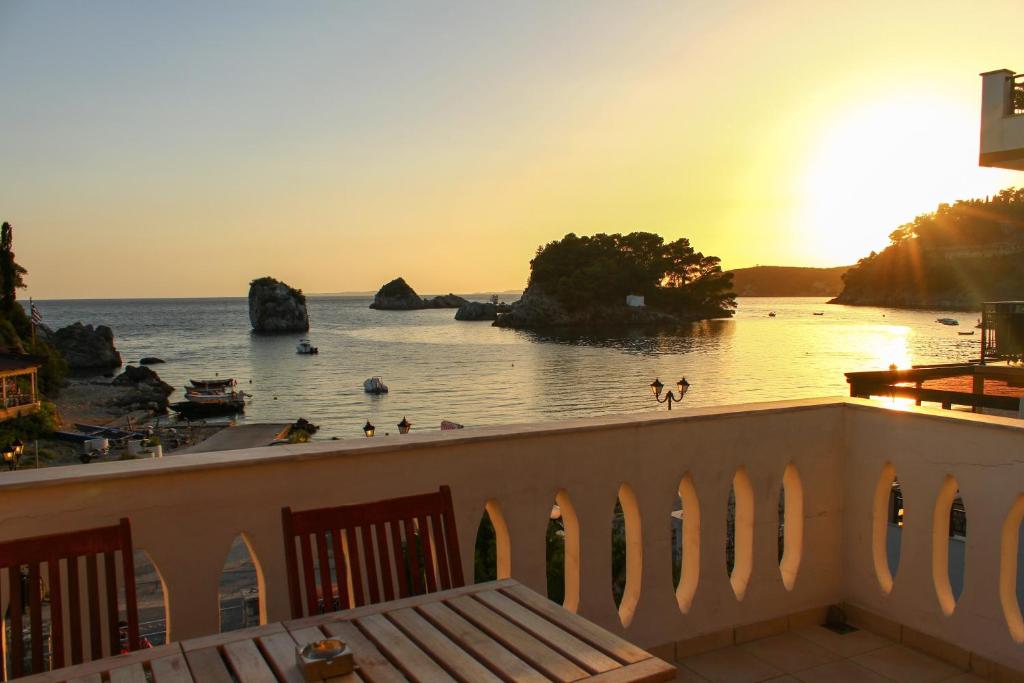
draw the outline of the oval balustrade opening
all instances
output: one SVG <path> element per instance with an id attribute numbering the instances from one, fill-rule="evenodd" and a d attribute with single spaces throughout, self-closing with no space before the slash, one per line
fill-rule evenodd
<path id="1" fill-rule="evenodd" d="M 780 489 L 778 511 L 779 520 L 778 533 L 778 556 L 780 572 L 785 588 L 790 591 L 794 588 L 802 557 L 804 507 L 802 483 L 795 465 L 791 463 L 786 467 L 783 476 L 783 484 Z"/>
<path id="2" fill-rule="evenodd" d="M 136 599 L 139 618 L 140 636 L 154 646 L 167 643 L 166 622 L 166 599 L 163 580 L 157 568 L 147 553 L 139 548 L 133 551 L 133 561 L 136 580 Z M 123 612 L 126 602 L 123 587 L 119 581 L 119 608 Z"/>
<path id="3" fill-rule="evenodd" d="M 575 511 L 567 492 L 561 489 L 556 495 L 554 503 L 550 511 L 545 537 L 546 559 L 547 593 L 549 599 L 562 605 L 571 611 L 577 611 L 579 599 L 579 529 Z"/>
<path id="4" fill-rule="evenodd" d="M 640 596 L 642 573 L 642 549 L 641 526 L 639 509 L 633 490 L 624 482 L 620 487 L 613 512 L 611 541 L 612 561 L 612 590 L 613 598 L 618 609 L 621 623 L 627 627 L 631 622 Z"/>
<path id="5" fill-rule="evenodd" d="M 490 500 L 486 503 L 477 532 L 474 550 L 474 582 L 478 583 L 510 577 L 510 540 L 506 522 L 497 501 Z"/>
<path id="6" fill-rule="evenodd" d="M 754 511 L 753 491 L 748 475 L 743 467 L 735 472 L 727 503 L 726 568 L 734 594 L 738 600 L 743 600 L 752 570 Z"/>
<path id="7" fill-rule="evenodd" d="M 937 496 L 933 517 L 932 570 L 935 589 L 940 606 L 946 615 L 952 615 L 963 586 L 965 566 L 966 511 L 960 498 L 957 481 L 953 476 L 947 474 Z"/>
<path id="8" fill-rule="evenodd" d="M 1000 564 L 999 587 L 1001 605 L 1012 638 L 1019 644 L 1024 643 L 1024 576 L 1024 562 L 1020 556 L 1024 548 L 1024 494 L 1018 494 L 1003 524 L 1000 542 Z"/>
<path id="9" fill-rule="evenodd" d="M 250 547 L 241 533 L 234 538 L 227 555 L 222 572 L 219 587 L 220 632 L 230 631 L 259 625 L 261 621 L 260 597 L 258 571 Z M 333 567 L 333 553 L 329 550 L 331 561 Z M 319 568 L 317 568 L 317 580 L 319 581 Z"/>
<path id="10" fill-rule="evenodd" d="M 876 576 L 883 594 L 887 594 L 891 592 L 900 562 L 903 529 L 905 516 L 905 505 L 901 487 L 892 464 L 887 462 L 883 467 L 876 486 L 873 508 L 872 529 L 872 550 Z"/>
<path id="11" fill-rule="evenodd" d="M 680 610 L 685 613 L 689 610 L 699 582 L 700 554 L 700 512 L 699 503 L 691 475 L 687 473 L 680 482 L 674 508 L 670 516 L 670 524 L 672 541 L 673 583 Z"/>

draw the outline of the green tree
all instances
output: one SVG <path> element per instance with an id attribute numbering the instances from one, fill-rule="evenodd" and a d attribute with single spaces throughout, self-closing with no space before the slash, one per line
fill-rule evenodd
<path id="1" fill-rule="evenodd" d="M 8 222 L 3 222 L 0 226 L 0 306 L 5 310 L 10 310 L 16 303 L 16 289 L 25 287 L 24 276 L 28 273 L 23 267 L 16 263 L 13 248 L 13 226 Z"/>

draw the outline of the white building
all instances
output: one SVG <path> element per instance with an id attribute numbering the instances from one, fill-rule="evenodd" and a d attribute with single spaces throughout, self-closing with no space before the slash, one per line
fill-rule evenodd
<path id="1" fill-rule="evenodd" d="M 626 295 L 626 302 L 627 306 L 634 307 L 645 307 L 645 300 L 644 296 L 634 295 Z"/>
<path id="2" fill-rule="evenodd" d="M 1017 74 L 1005 68 L 981 74 L 983 80 L 981 120 L 979 165 L 1018 170 L 1024 170 L 1024 74 Z"/>

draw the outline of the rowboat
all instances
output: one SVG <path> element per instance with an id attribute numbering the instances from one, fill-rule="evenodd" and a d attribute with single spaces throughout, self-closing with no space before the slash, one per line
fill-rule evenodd
<path id="1" fill-rule="evenodd" d="M 237 383 L 235 379 L 231 378 L 225 379 L 217 379 L 197 380 L 191 379 L 189 380 L 192 386 L 199 389 L 215 389 L 219 388 L 223 390 L 229 387 L 236 386 Z"/>

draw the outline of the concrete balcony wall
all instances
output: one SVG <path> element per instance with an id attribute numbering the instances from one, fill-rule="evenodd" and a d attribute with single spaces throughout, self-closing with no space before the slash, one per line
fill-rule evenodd
<path id="1" fill-rule="evenodd" d="M 843 601 L 1017 669 L 1024 669 L 1023 649 L 1010 634 L 1000 598 L 1001 528 L 1024 483 L 1024 428 L 1017 421 L 917 409 L 897 412 L 863 400 L 824 399 L 614 417 L 169 457 L 162 460 L 109 463 L 0 474 L 0 540 L 110 524 L 123 516 L 131 518 L 136 547 L 147 551 L 163 578 L 170 638 L 181 639 L 218 631 L 218 584 L 231 540 L 242 533 L 256 557 L 266 621 L 289 618 L 279 509 L 286 504 L 298 509 L 374 500 L 432 490 L 445 483 L 452 487 L 465 575 L 471 581 L 474 541 L 485 505 L 491 500 L 508 529 L 510 576 L 545 593 L 545 534 L 552 502 L 560 490 L 570 499 L 579 530 L 578 568 L 579 613 L 643 646 L 651 647 L 773 620 Z M 949 617 L 941 609 L 933 578 L 933 511 L 948 474 L 959 484 L 968 515 L 967 567 L 963 595 Z M 892 463 L 902 483 L 907 509 L 902 560 L 890 594 L 882 592 L 873 561 L 875 493 L 885 463 Z M 670 515 L 683 477 L 693 485 L 684 515 L 699 501 L 700 525 L 685 552 L 700 548 L 699 577 L 688 611 L 681 610 L 672 584 Z M 726 500 L 736 476 L 737 510 L 748 504 L 752 512 L 749 581 L 737 591 L 725 572 Z M 632 554 L 625 607 L 617 611 L 612 597 L 611 535 L 613 507 L 621 489 L 629 527 L 641 537 L 627 540 Z M 777 550 L 778 495 L 788 466 L 787 509 L 802 507 L 800 543 L 791 522 L 786 562 L 788 590 L 780 571 Z M 741 532 L 737 532 L 737 572 L 741 572 Z M 737 527 L 751 521 L 738 512 Z"/>
<path id="2" fill-rule="evenodd" d="M 1024 170 L 1024 114 L 1014 114 L 1013 99 L 1013 72 L 1005 69 L 983 73 L 979 165 L 1020 170 Z"/>

